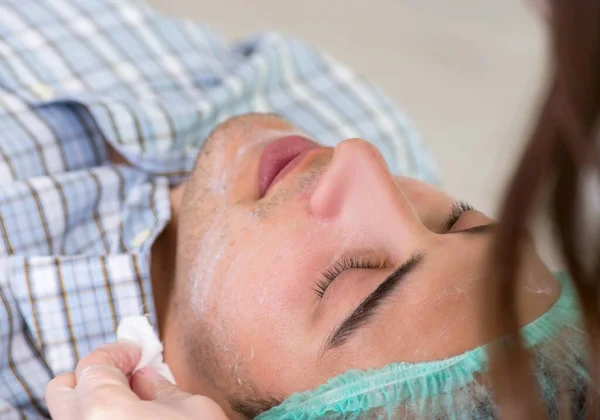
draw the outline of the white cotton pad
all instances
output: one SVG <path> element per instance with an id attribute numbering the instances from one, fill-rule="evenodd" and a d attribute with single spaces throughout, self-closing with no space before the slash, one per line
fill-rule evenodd
<path id="1" fill-rule="evenodd" d="M 123 318 L 117 329 L 117 340 L 126 339 L 131 340 L 140 346 L 142 353 L 140 360 L 134 370 L 134 372 L 145 367 L 150 367 L 152 368 L 171 382 L 175 384 L 174 378 L 167 364 L 164 363 L 162 355 L 163 347 L 151 325 L 146 317 L 141 316 L 128 316 Z"/>

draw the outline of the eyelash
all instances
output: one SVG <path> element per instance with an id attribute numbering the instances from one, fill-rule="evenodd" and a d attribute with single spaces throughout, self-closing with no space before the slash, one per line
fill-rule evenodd
<path id="1" fill-rule="evenodd" d="M 322 298 L 329 287 L 337 277 L 345 271 L 352 269 L 376 269 L 385 268 L 385 262 L 367 258 L 345 257 L 336 262 L 322 273 L 322 278 L 316 282 L 314 290 L 318 297 Z M 465 212 L 475 210 L 471 205 L 463 201 L 455 202 L 447 219 L 444 224 L 443 234 L 449 232 Z"/>
<path id="2" fill-rule="evenodd" d="M 450 213 L 445 223 L 444 224 L 443 233 L 449 232 L 452 228 L 458 221 L 462 215 L 466 212 L 474 210 L 473 206 L 463 201 L 458 201 L 454 203 Z"/>
<path id="3" fill-rule="evenodd" d="M 319 298 L 323 297 L 326 291 L 336 278 L 345 271 L 352 269 L 376 269 L 385 268 L 385 262 L 383 261 L 365 257 L 361 258 L 349 257 L 345 257 L 337 261 L 322 273 L 322 278 L 316 282 L 316 287 L 313 289 Z"/>

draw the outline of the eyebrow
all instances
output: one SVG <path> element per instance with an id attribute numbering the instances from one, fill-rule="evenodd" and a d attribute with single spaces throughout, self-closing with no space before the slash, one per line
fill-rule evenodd
<path id="1" fill-rule="evenodd" d="M 370 294 L 358 305 L 354 311 L 341 322 L 337 327 L 333 329 L 324 343 L 320 354 L 322 355 L 326 352 L 342 345 L 358 330 L 363 327 L 371 320 L 377 309 L 381 305 L 384 300 L 390 296 L 401 282 L 423 262 L 423 254 L 419 253 L 413 253 L 410 257 L 391 274 Z"/>

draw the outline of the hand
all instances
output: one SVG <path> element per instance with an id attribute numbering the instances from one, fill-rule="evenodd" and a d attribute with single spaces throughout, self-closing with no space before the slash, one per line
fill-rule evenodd
<path id="1" fill-rule="evenodd" d="M 107 345 L 99 348 L 81 360 L 78 364 L 75 372 L 59 375 L 50 382 L 46 390 L 46 400 L 52 418 L 56 420 L 77 420 L 100 419 L 121 420 L 138 419 L 186 419 L 199 418 L 211 420 L 227 420 L 225 414 L 217 403 L 206 397 L 184 393 L 163 377 L 150 368 L 142 369 L 131 375 L 141 356 L 141 351 L 134 343 L 124 341 Z"/>

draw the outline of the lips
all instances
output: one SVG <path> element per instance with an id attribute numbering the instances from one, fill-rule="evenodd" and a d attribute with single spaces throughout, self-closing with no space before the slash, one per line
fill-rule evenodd
<path id="1" fill-rule="evenodd" d="M 264 150 L 260 158 L 258 179 L 259 181 L 259 192 L 261 199 L 265 195 L 271 186 L 297 166 L 307 152 L 320 146 L 316 143 L 304 137 L 295 135 L 281 138 L 268 145 Z"/>

